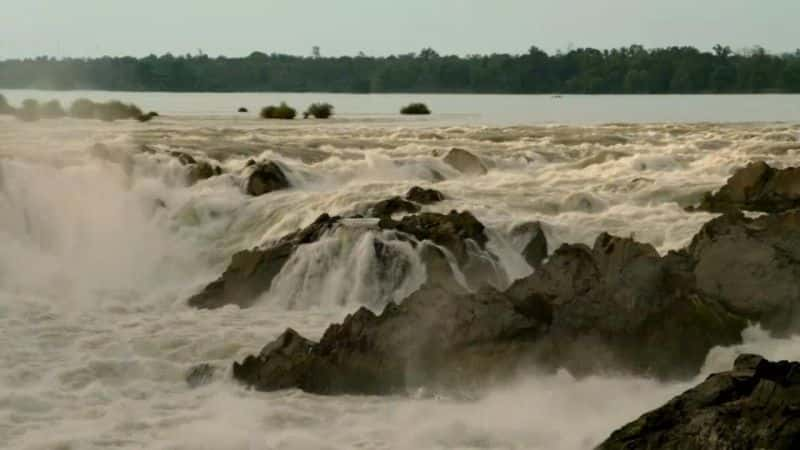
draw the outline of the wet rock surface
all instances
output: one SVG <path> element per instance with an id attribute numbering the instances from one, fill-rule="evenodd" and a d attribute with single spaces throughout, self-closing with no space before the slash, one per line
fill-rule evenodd
<path id="1" fill-rule="evenodd" d="M 278 190 L 285 189 L 290 187 L 290 183 L 283 170 L 278 164 L 272 161 L 269 161 L 264 163 L 248 164 L 249 176 L 247 174 L 246 193 L 253 196 L 260 196 Z"/>
<path id="2" fill-rule="evenodd" d="M 458 148 L 452 148 L 443 159 L 444 162 L 460 172 L 469 175 L 485 175 L 488 171 L 486 166 L 479 157 L 465 150 Z"/>
<path id="3" fill-rule="evenodd" d="M 712 375 L 702 383 L 671 400 L 666 404 L 616 431 L 596 449 L 600 450 L 647 450 L 651 449 L 676 450 L 694 449 L 715 450 L 745 450 L 756 449 L 787 450 L 800 448 L 800 362 L 771 362 L 756 355 L 739 355 L 731 371 Z"/>
<path id="4" fill-rule="evenodd" d="M 444 200 L 445 196 L 439 191 L 432 189 L 425 189 L 418 186 L 413 186 L 405 196 L 406 200 L 425 205 L 430 204 L 437 203 Z"/>
<path id="5" fill-rule="evenodd" d="M 419 212 L 421 208 L 416 204 L 398 197 L 393 197 L 389 199 L 381 201 L 372 206 L 369 212 L 371 216 L 381 218 L 386 217 L 390 218 L 392 215 L 400 213 L 414 213 Z"/>
<path id="6" fill-rule="evenodd" d="M 316 241 L 338 224 L 340 217 L 333 217 L 323 214 L 310 225 L 262 248 L 241 251 L 233 256 L 230 264 L 220 278 L 210 284 L 201 292 L 188 300 L 190 306 L 205 309 L 211 309 L 233 304 L 243 307 L 251 306 L 263 292 L 269 289 L 270 285 L 298 246 Z"/>
<path id="7" fill-rule="evenodd" d="M 216 367 L 206 363 L 202 363 L 192 367 L 187 373 L 185 379 L 190 388 L 197 388 L 210 383 L 213 379 L 214 374 L 216 371 Z"/>
<path id="8" fill-rule="evenodd" d="M 785 211 L 796 208 L 800 208 L 800 167 L 791 167 L 784 169 L 773 168 L 763 161 L 758 161 L 737 170 L 721 189 L 715 193 L 707 193 L 700 205 L 693 209 L 714 212 L 729 212 L 741 210 L 755 211 L 771 213 Z"/>
<path id="9" fill-rule="evenodd" d="M 707 296 L 715 298 L 729 310 L 755 322 L 759 322 L 770 331 L 781 333 L 792 331 L 800 312 L 800 232 L 800 211 L 796 210 L 780 214 L 767 215 L 752 220 L 739 212 L 723 216 L 708 222 L 694 238 L 688 250 L 694 262 L 693 274 L 697 281 L 698 290 Z"/>
<path id="10" fill-rule="evenodd" d="M 377 229 L 397 233 L 389 238 L 411 242 L 415 247 L 421 245 L 420 254 L 427 270 L 429 280 L 447 280 L 445 284 L 453 291 L 460 291 L 449 260 L 466 273 L 472 273 L 468 280 L 469 287 L 476 289 L 490 285 L 498 287 L 508 285 L 507 276 L 486 249 L 487 238 L 482 224 L 470 213 L 453 211 L 448 214 L 424 213 L 403 217 L 399 222 L 385 216 L 378 222 Z M 233 304 L 243 307 L 250 307 L 271 285 L 273 280 L 300 246 L 318 241 L 321 237 L 340 226 L 341 217 L 332 217 L 326 214 L 307 227 L 261 247 L 243 251 L 235 254 L 226 270 L 219 279 L 211 283 L 201 292 L 188 300 L 189 305 L 199 308 L 211 309 Z M 379 256 L 392 257 L 387 252 L 381 252 L 382 246 L 375 246 L 374 250 Z M 422 245 L 424 240 L 442 248 Z M 450 253 L 449 259 L 445 251 Z"/>
<path id="11" fill-rule="evenodd" d="M 548 243 L 541 222 L 528 222 L 515 227 L 511 231 L 511 237 L 515 239 L 521 239 L 524 244 L 522 250 L 522 254 L 528 264 L 532 267 L 536 268 L 540 267 L 545 258 L 547 258 L 549 250 Z"/>

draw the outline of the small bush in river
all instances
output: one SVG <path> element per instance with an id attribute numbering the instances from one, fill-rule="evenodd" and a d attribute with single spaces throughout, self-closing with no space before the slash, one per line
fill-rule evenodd
<path id="1" fill-rule="evenodd" d="M 401 114 L 408 115 L 427 115 L 432 113 L 427 106 L 423 103 L 411 103 L 401 109 Z"/>
<path id="2" fill-rule="evenodd" d="M 17 118 L 23 121 L 29 122 L 36 121 L 40 119 L 39 103 L 35 100 L 31 99 L 24 100 L 20 109 L 16 110 L 15 114 Z"/>
<path id="3" fill-rule="evenodd" d="M 290 120 L 295 118 L 296 114 L 296 110 L 290 107 L 284 102 L 283 102 L 278 106 L 271 105 L 266 107 L 261 110 L 260 116 L 265 119 L 283 119 Z"/>
<path id="4" fill-rule="evenodd" d="M 53 119 L 54 118 L 62 118 L 66 116 L 66 112 L 58 100 L 51 100 L 39 106 L 39 110 L 41 117 Z"/>
<path id="5" fill-rule="evenodd" d="M 318 119 L 326 119 L 332 116 L 334 108 L 331 104 L 327 103 L 314 103 L 310 105 L 304 114 L 305 117 L 312 116 Z"/>
<path id="6" fill-rule="evenodd" d="M 0 115 L 5 114 L 13 114 L 14 110 L 8 103 L 6 98 L 1 94 L 0 95 Z"/>

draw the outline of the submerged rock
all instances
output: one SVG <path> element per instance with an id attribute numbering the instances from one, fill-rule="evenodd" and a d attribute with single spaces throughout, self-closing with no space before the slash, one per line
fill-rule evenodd
<path id="1" fill-rule="evenodd" d="M 274 162 L 271 161 L 247 167 L 253 167 L 247 178 L 246 189 L 247 194 L 254 196 L 258 196 L 278 190 L 289 188 L 290 184 L 284 172 L 280 166 Z"/>
<path id="2" fill-rule="evenodd" d="M 445 196 L 439 191 L 432 189 L 425 189 L 418 186 L 413 186 L 408 192 L 405 198 L 410 201 L 425 205 L 439 202 L 444 200 Z"/>
<path id="3" fill-rule="evenodd" d="M 192 388 L 196 388 L 208 384 L 212 381 L 216 368 L 210 364 L 204 363 L 192 367 L 188 372 L 186 376 L 186 383 Z"/>
<path id="4" fill-rule="evenodd" d="M 800 207 L 800 167 L 792 167 L 784 169 L 776 169 L 771 167 L 763 161 L 758 161 L 738 170 L 734 174 L 719 191 L 713 194 L 707 193 L 699 206 L 692 209 L 713 212 L 728 212 L 742 210 L 765 212 L 769 213 L 780 212 Z"/>
<path id="5" fill-rule="evenodd" d="M 414 203 L 405 200 L 399 197 L 392 197 L 392 198 L 378 202 L 370 208 L 370 215 L 381 218 L 384 217 L 390 217 L 395 214 L 400 213 L 414 213 L 419 212 L 421 208 Z"/>
<path id="6" fill-rule="evenodd" d="M 336 226 L 340 218 L 324 214 L 307 227 L 285 236 L 279 240 L 264 247 L 241 251 L 233 256 L 230 264 L 220 278 L 210 284 L 201 292 L 187 300 L 190 306 L 205 309 L 214 309 L 230 304 L 246 307 L 251 306 L 263 292 L 267 291 L 275 278 L 298 246 L 317 241 L 326 233 Z"/>
<path id="7" fill-rule="evenodd" d="M 675 450 L 693 449 L 714 450 L 745 450 L 756 449 L 787 450 L 800 448 L 800 362 L 771 362 L 757 355 L 742 355 L 737 358 L 732 371 L 712 375 L 702 383 L 671 400 L 670 402 L 616 431 L 596 449 L 600 450 L 623 450 L 652 449 Z"/>
<path id="8" fill-rule="evenodd" d="M 457 148 L 452 148 L 444 158 L 443 161 L 460 172 L 470 175 L 482 175 L 487 174 L 488 170 L 479 157 L 465 150 Z"/>

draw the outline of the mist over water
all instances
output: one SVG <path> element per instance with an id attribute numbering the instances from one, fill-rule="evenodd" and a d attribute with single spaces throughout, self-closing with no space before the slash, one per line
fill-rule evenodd
<path id="1" fill-rule="evenodd" d="M 478 126 L 468 123 L 341 119 L 337 122 L 277 124 L 245 119 L 166 117 L 150 125 L 69 120 L 24 124 L 0 117 L 0 424 L 0 447 L 19 449 L 408 449 L 425 448 L 577 450 L 593 447 L 615 429 L 684 390 L 694 382 L 666 383 L 614 374 L 577 379 L 564 372 L 551 375 L 530 374 L 509 384 L 451 396 L 422 391 L 394 397 L 319 397 L 296 391 L 253 393 L 231 381 L 230 363 L 258 350 L 289 326 L 314 340 L 332 323 L 363 305 L 376 310 L 414 290 L 426 278 L 419 255 L 411 246 L 393 240 L 391 264 L 381 264 L 369 249 L 386 238 L 377 230 L 344 229 L 298 251 L 254 308 L 201 311 L 189 308 L 184 301 L 222 271 L 233 253 L 269 241 L 308 224 L 321 214 L 358 214 L 374 202 L 405 193 L 413 185 L 437 188 L 448 197 L 425 211 L 471 210 L 485 225 L 499 266 L 514 280 L 532 271 L 518 254 L 522 244 L 511 236 L 512 228 L 527 221 L 542 220 L 552 250 L 565 241 L 590 243 L 603 231 L 652 243 L 661 253 L 684 246 L 711 214 L 688 214 L 682 209 L 724 182 L 734 168 L 759 158 L 779 167 L 798 164 L 800 126 L 792 124 L 657 124 Z M 796 338 L 776 340 L 757 328 L 749 328 L 742 347 L 713 349 L 699 378 L 729 367 L 737 352 L 759 352 L 770 358 L 800 358 Z M 238 173 L 250 158 L 269 158 L 284 165 L 293 188 L 256 198 L 243 195 Z M 139 151 L 143 143 L 160 150 L 177 150 L 221 164 L 227 174 L 188 186 L 185 171 L 173 157 Z M 461 176 L 432 153 L 455 147 L 465 148 L 481 156 L 491 169 L 485 177 Z M 220 367 L 212 384 L 191 390 L 183 380 L 187 369 L 200 361 Z"/>

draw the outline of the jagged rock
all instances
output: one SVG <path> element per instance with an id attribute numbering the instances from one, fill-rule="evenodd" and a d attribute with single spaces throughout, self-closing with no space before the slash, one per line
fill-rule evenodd
<path id="1" fill-rule="evenodd" d="M 800 207 L 800 167 L 792 167 L 784 169 L 776 169 L 771 167 L 763 161 L 758 161 L 738 170 L 716 194 L 707 193 L 699 206 L 693 209 L 714 212 L 728 212 L 740 210 L 758 211 L 771 213 L 784 211 Z"/>
<path id="2" fill-rule="evenodd" d="M 188 372 L 186 376 L 186 383 L 192 388 L 196 388 L 211 382 L 216 369 L 215 367 L 207 363 L 203 363 L 192 367 Z"/>
<path id="3" fill-rule="evenodd" d="M 747 218 L 741 213 L 734 213 L 714 219 L 705 225 L 693 239 L 688 249 L 696 263 L 693 271 L 699 290 L 705 295 L 715 298 L 728 309 L 753 321 L 757 321 L 772 331 L 781 332 L 797 330 L 796 324 L 800 323 L 800 271 L 800 211 L 794 210 L 786 213 L 769 215 L 754 219 Z"/>
<path id="4" fill-rule="evenodd" d="M 525 243 L 522 250 L 522 254 L 526 261 L 531 267 L 538 268 L 547 257 L 549 252 L 547 239 L 542 228 L 542 224 L 538 221 L 534 222 L 529 222 L 518 225 L 511 230 L 511 235 L 513 239 L 522 239 Z"/>
<path id="5" fill-rule="evenodd" d="M 756 449 L 787 450 L 800 448 L 800 362 L 770 362 L 756 355 L 742 355 L 737 358 L 732 371 L 711 375 L 704 382 L 680 395 L 661 407 L 614 432 L 597 450 L 685 450 L 689 449 L 718 450 L 747 450 Z"/>
<path id="6" fill-rule="evenodd" d="M 445 199 L 445 196 L 439 191 L 432 189 L 426 189 L 416 186 L 415 186 L 410 189 L 406 195 L 407 200 L 421 204 L 431 204 L 439 202 Z"/>
<path id="7" fill-rule="evenodd" d="M 414 213 L 419 212 L 421 208 L 415 204 L 398 197 L 392 197 L 392 198 L 378 202 L 370 208 L 370 214 L 374 217 L 390 217 L 395 214 L 400 213 Z"/>
<path id="8" fill-rule="evenodd" d="M 453 256 L 455 265 L 469 275 L 467 282 L 471 288 L 476 290 L 486 286 L 505 287 L 508 283 L 507 276 L 502 269 L 491 261 L 492 256 L 486 249 L 487 238 L 482 224 L 470 213 L 453 211 L 449 214 L 427 213 L 403 217 L 399 222 L 385 217 L 378 222 L 378 229 L 400 232 L 396 239 L 411 241 L 414 246 L 423 245 L 420 254 L 426 266 L 429 281 L 455 292 L 464 291 L 455 278 L 446 255 L 442 251 L 422 241 L 428 241 L 444 248 Z M 219 279 L 211 283 L 200 293 L 189 299 L 189 305 L 200 308 L 216 308 L 231 304 L 249 308 L 263 292 L 269 289 L 272 281 L 299 246 L 318 241 L 324 234 L 338 226 L 341 218 L 324 214 L 308 227 L 285 236 L 277 241 L 255 249 L 242 251 L 234 255 L 227 269 Z M 391 253 L 383 252 L 377 243 L 375 251 L 379 259 L 394 257 Z"/>
<path id="9" fill-rule="evenodd" d="M 421 386 L 450 386 L 457 384 L 486 382 L 491 379 L 508 377 L 531 362 L 530 348 L 519 343 L 533 341 L 545 328 L 541 322 L 518 313 L 509 299 L 496 291 L 456 296 L 439 287 L 426 287 L 412 295 L 400 305 L 390 303 L 379 316 L 364 308 L 346 317 L 342 324 L 330 325 L 319 343 L 310 342 L 289 329 L 274 342 L 266 346 L 258 356 L 249 356 L 241 363 L 234 363 L 233 374 L 236 379 L 259 390 L 273 390 L 294 387 L 321 394 L 351 393 L 381 394 L 401 392 Z"/>
<path id="10" fill-rule="evenodd" d="M 248 166 L 253 168 L 247 178 L 246 190 L 247 194 L 254 196 L 259 196 L 274 191 L 289 188 L 290 184 L 284 172 L 279 165 L 274 162 L 270 161 L 266 163 L 258 164 L 254 166 Z"/>
<path id="11" fill-rule="evenodd" d="M 460 172 L 470 175 L 482 175 L 487 174 L 488 170 L 479 157 L 465 150 L 457 148 L 452 148 L 444 158 L 443 161 Z"/>
<path id="12" fill-rule="evenodd" d="M 332 217 L 324 213 L 310 225 L 303 229 L 290 234 L 262 248 L 242 251 L 234 255 L 228 267 L 219 279 L 211 283 L 201 292 L 188 300 L 189 305 L 195 307 L 203 309 L 214 309 L 230 304 L 246 307 L 250 306 L 258 299 L 259 295 L 268 290 L 274 278 L 280 271 L 298 246 L 316 241 L 338 224 L 340 217 Z"/>
<path id="13" fill-rule="evenodd" d="M 687 254 L 674 252 L 662 258 L 651 245 L 636 242 L 631 239 L 614 237 L 604 233 L 599 236 L 592 248 L 582 245 L 563 245 L 532 275 L 515 283 L 507 292 L 520 310 L 541 309 L 543 304 L 554 312 L 549 337 L 553 364 L 569 368 L 574 374 L 591 373 L 616 368 L 666 378 L 683 378 L 693 376 L 701 366 L 708 351 L 715 346 L 739 343 L 746 321 L 728 312 L 715 300 L 702 295 L 695 287 L 691 259 Z"/>
<path id="14" fill-rule="evenodd" d="M 197 163 L 196 159 L 192 156 L 183 152 L 173 151 L 169 154 L 177 159 L 182 165 L 191 165 Z M 144 151 L 154 152 L 154 150 L 148 146 L 142 145 Z"/>
<path id="15" fill-rule="evenodd" d="M 394 229 L 414 236 L 419 240 L 429 240 L 444 247 L 452 253 L 460 264 L 466 263 L 469 257 L 466 240 L 469 239 L 476 243 L 481 249 L 485 248 L 488 238 L 484 232 L 485 227 L 468 211 L 460 212 L 452 211 L 448 214 L 431 213 L 427 212 L 403 217 L 399 222 L 388 218 L 381 219 L 378 226 L 384 229 Z"/>
<path id="16" fill-rule="evenodd" d="M 211 164 L 205 161 L 200 162 L 192 165 L 189 170 L 188 177 L 190 184 L 193 184 L 201 180 L 205 180 L 221 173 L 219 167 L 212 166 Z"/>

